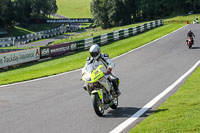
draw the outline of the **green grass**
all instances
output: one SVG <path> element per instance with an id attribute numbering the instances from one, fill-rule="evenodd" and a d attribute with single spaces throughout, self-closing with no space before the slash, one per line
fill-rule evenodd
<path id="1" fill-rule="evenodd" d="M 195 14 L 191 15 L 179 16 L 167 18 L 166 17 L 165 22 L 166 24 L 171 23 L 175 24 L 179 23 L 186 24 L 186 21 L 189 21 L 190 24 L 192 24 L 194 19 L 197 17 L 200 19 L 200 14 Z"/>
<path id="2" fill-rule="evenodd" d="M 91 4 L 92 0 L 57 0 L 58 9 L 57 14 L 59 14 L 69 18 L 89 18 L 93 17 L 91 16 L 90 7 L 90 2 Z"/>
<path id="3" fill-rule="evenodd" d="M 180 87 L 178 91 L 172 96 L 163 104 L 150 116 L 148 117 L 129 132 L 132 133 L 199 133 L 200 131 L 200 77 L 199 79 L 200 72 L 200 66 L 186 81 L 182 87 Z"/>
<path id="4" fill-rule="evenodd" d="M 78 53 L 73 55 L 61 57 L 57 59 L 42 62 L 38 63 L 23 65 L 23 68 L 19 68 L 2 72 L 1 71 L 0 78 L 0 85 L 23 81 L 37 78 L 56 74 L 76 69 L 83 67 L 85 63 L 86 59 L 89 55 L 89 54 L 88 50 L 84 52 Z M 136 36 L 119 41 L 113 43 L 108 45 L 102 46 L 101 50 L 105 53 L 108 53 L 111 57 L 112 58 L 140 46 L 158 38 L 159 38 L 183 26 L 183 24 L 178 24 L 176 25 L 170 24 L 152 30 Z"/>
<path id="5" fill-rule="evenodd" d="M 9 35 L 10 37 L 17 36 L 22 36 L 28 34 L 34 33 L 34 32 L 24 28 L 15 26 L 15 27 L 9 30 Z"/>
<path id="6" fill-rule="evenodd" d="M 24 35 L 33 33 L 45 30 L 56 28 L 60 26 L 60 24 L 40 24 L 36 25 L 30 25 L 27 27 L 16 26 L 10 29 L 9 28 L 8 34 L 9 32 L 8 36 L 10 37 L 17 36 L 22 36 Z"/>

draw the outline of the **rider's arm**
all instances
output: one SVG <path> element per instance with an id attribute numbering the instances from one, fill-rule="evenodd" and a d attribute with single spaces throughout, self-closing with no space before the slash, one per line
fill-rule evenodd
<path id="1" fill-rule="evenodd" d="M 194 35 L 196 34 L 192 33 L 194 37 L 196 36 Z"/>
<path id="2" fill-rule="evenodd" d="M 104 54 L 104 57 L 106 61 L 108 64 L 108 68 L 109 68 L 113 69 L 115 66 L 115 65 L 110 58 L 108 54 Z"/>
<path id="3" fill-rule="evenodd" d="M 82 69 L 82 75 L 87 72 L 87 67 L 91 59 L 92 58 L 88 57 L 84 67 Z"/>
<path id="4" fill-rule="evenodd" d="M 85 72 L 86 74 L 86 66 L 88 64 L 85 64 L 85 65 L 82 69 L 82 74 L 83 76 Z"/>
<path id="5" fill-rule="evenodd" d="M 189 33 L 187 33 L 187 37 L 189 37 Z"/>

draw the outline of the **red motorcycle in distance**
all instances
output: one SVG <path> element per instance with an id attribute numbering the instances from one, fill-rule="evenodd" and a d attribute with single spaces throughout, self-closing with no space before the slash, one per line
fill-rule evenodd
<path id="1" fill-rule="evenodd" d="M 186 41 L 186 45 L 187 43 L 189 50 L 192 46 L 194 41 L 193 42 L 193 37 L 189 37 Z"/>

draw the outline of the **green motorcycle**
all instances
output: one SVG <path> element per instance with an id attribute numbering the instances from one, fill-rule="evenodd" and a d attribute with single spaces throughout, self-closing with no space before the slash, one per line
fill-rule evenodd
<path id="1" fill-rule="evenodd" d="M 99 65 L 96 70 L 94 70 L 90 73 L 84 73 L 82 76 L 82 80 L 86 82 L 87 86 L 86 84 L 85 88 L 88 92 L 90 95 L 92 100 L 93 106 L 95 113 L 99 116 L 103 116 L 104 112 L 105 109 L 106 111 L 109 107 L 113 109 L 116 109 L 118 105 L 118 95 L 117 95 L 115 90 L 113 89 L 111 89 L 111 90 L 110 94 L 102 84 L 101 86 L 101 82 L 106 79 L 105 78 L 104 74 L 101 69 L 103 66 L 104 65 Z M 112 87 L 113 88 L 113 83 L 110 81 Z M 118 81 L 118 86 L 120 82 L 121 81 Z"/>

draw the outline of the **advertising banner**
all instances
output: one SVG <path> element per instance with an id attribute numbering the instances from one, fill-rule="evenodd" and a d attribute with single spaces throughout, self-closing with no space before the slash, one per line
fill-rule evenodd
<path id="1" fill-rule="evenodd" d="M 50 48 L 48 47 L 40 47 L 40 57 L 43 58 L 51 56 L 50 55 Z"/>
<path id="2" fill-rule="evenodd" d="M 49 47 L 49 56 L 53 57 L 54 56 L 62 55 L 70 52 L 74 50 L 76 50 L 76 43 L 74 42 L 72 43 L 67 43 L 63 44 L 55 45 Z"/>
<path id="3" fill-rule="evenodd" d="M 8 53 L 0 54 L 0 68 L 4 68 L 5 67 L 14 65 L 24 63 L 33 61 L 41 59 L 40 58 L 40 53 L 39 48 L 35 48 L 35 49 L 24 50 L 13 52 Z"/>
<path id="4" fill-rule="evenodd" d="M 89 18 L 85 18 L 79 19 L 81 18 L 77 19 L 76 18 L 74 19 L 46 19 L 46 23 L 92 23 L 93 21 L 93 20 Z"/>
<path id="5" fill-rule="evenodd" d="M 37 24 L 46 23 L 93 23 L 93 19 L 89 18 L 69 18 L 65 19 L 33 19 L 29 22 L 32 23 L 36 24 L 35 23 Z"/>

